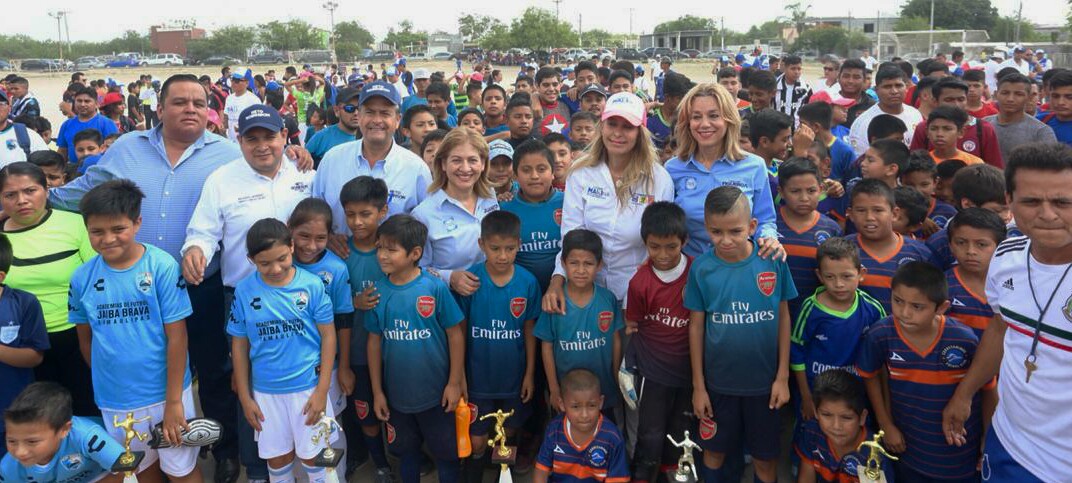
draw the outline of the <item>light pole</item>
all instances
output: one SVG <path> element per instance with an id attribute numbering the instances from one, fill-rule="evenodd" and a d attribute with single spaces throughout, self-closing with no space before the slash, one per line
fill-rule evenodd
<path id="1" fill-rule="evenodd" d="M 322 5 L 322 8 L 326 9 L 329 13 L 330 23 L 331 27 L 329 37 L 332 63 L 337 63 L 336 52 L 336 48 L 334 12 L 339 6 L 339 4 L 333 0 L 329 0 Z"/>
<path id="2" fill-rule="evenodd" d="M 56 19 L 57 23 L 57 43 L 59 46 L 59 58 L 63 59 L 63 39 L 62 24 L 65 17 L 66 13 L 65 11 L 57 11 L 53 12 L 48 12 L 49 16 Z"/>
<path id="3" fill-rule="evenodd" d="M 930 17 L 929 38 L 927 50 L 927 55 L 931 56 L 933 52 L 933 42 L 934 20 L 935 0 L 931 0 L 930 11 Z"/>

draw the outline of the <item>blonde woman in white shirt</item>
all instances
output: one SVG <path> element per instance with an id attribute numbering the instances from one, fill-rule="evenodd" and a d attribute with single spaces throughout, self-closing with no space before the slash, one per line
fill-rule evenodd
<path id="1" fill-rule="evenodd" d="M 643 210 L 654 201 L 673 201 L 674 189 L 669 175 L 660 163 L 651 137 L 645 126 L 646 114 L 642 100 L 633 93 L 622 92 L 613 95 L 607 100 L 599 131 L 585 155 L 577 160 L 570 169 L 566 183 L 561 229 L 563 236 L 573 229 L 582 228 L 594 231 L 603 241 L 604 250 L 603 267 L 596 282 L 606 287 L 621 301 L 625 296 L 629 281 L 648 254 L 639 232 Z M 562 264 L 558 258 L 555 273 L 543 301 L 544 311 L 564 314 L 563 284 L 565 279 Z"/>

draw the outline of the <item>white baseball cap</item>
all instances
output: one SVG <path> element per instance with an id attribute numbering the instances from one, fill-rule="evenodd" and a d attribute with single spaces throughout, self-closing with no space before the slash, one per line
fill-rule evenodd
<path id="1" fill-rule="evenodd" d="M 644 103 L 639 97 L 632 93 L 628 92 L 620 92 L 610 96 L 607 100 L 601 118 L 604 121 L 612 117 L 620 117 L 632 125 L 638 127 L 646 124 L 646 113 Z"/>

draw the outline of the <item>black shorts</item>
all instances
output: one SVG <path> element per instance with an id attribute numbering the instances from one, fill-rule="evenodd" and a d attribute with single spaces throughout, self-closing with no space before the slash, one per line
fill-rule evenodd
<path id="1" fill-rule="evenodd" d="M 355 382 L 354 389 L 351 395 L 352 405 L 356 413 L 358 424 L 362 426 L 378 426 L 380 423 L 375 414 L 373 406 L 373 398 L 370 378 L 368 366 L 350 366 L 355 375 Z"/>
<path id="2" fill-rule="evenodd" d="M 438 460 L 449 461 L 458 459 L 455 419 L 454 412 L 444 412 L 443 408 L 438 405 L 418 413 L 405 413 L 394 408 L 390 408 L 390 417 L 385 426 L 387 443 L 390 451 L 399 456 L 419 452 L 423 443 L 434 458 Z"/>
<path id="3" fill-rule="evenodd" d="M 714 434 L 700 422 L 697 432 L 702 450 L 725 454 L 739 451 L 743 444 L 747 446 L 749 452 L 756 460 L 778 460 L 780 452 L 781 420 L 778 410 L 769 409 L 770 394 L 755 396 L 734 396 L 721 394 L 708 390 L 714 416 L 713 420 L 717 425 Z"/>

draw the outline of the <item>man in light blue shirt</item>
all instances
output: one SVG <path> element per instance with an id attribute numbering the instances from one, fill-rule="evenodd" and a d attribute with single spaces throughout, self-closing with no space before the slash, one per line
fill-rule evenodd
<path id="1" fill-rule="evenodd" d="M 384 180 L 389 188 L 388 207 L 388 216 L 412 211 L 427 195 L 427 188 L 432 179 L 430 171 L 421 158 L 394 142 L 394 135 L 400 123 L 400 97 L 394 86 L 384 81 L 368 83 L 361 91 L 358 103 L 358 124 L 363 135 L 362 139 L 337 146 L 327 152 L 320 164 L 312 185 L 313 196 L 323 199 L 331 206 L 333 214 L 334 247 L 344 247 L 350 233 L 339 197 L 343 185 L 355 177 L 365 175 Z"/>
<path id="2" fill-rule="evenodd" d="M 194 75 L 179 74 L 170 77 L 161 88 L 158 109 L 161 124 L 150 130 L 130 133 L 118 139 L 97 164 L 88 169 L 85 175 L 62 187 L 51 190 L 48 200 L 57 208 L 76 212 L 82 196 L 95 186 L 113 179 L 125 178 L 133 180 L 146 195 L 142 205 L 142 224 L 136 240 L 157 246 L 182 263 L 181 250 L 189 223 L 206 178 L 220 166 L 242 156 L 239 146 L 219 136 L 206 132 L 208 104 L 207 93 Z M 187 319 L 188 338 L 198 342 L 189 346 L 190 361 L 198 374 L 201 403 L 205 416 L 223 422 L 224 434 L 212 451 L 217 462 L 215 483 L 233 483 L 238 478 L 237 447 L 233 423 L 238 416 L 237 401 L 230 387 L 229 350 L 223 317 L 224 306 L 222 281 L 218 273 L 219 261 L 214 259 L 205 269 L 205 282 L 188 287 L 194 314 Z M 285 151 L 290 158 L 299 158 L 300 167 L 311 167 L 311 159 L 304 149 L 291 146 Z"/>

